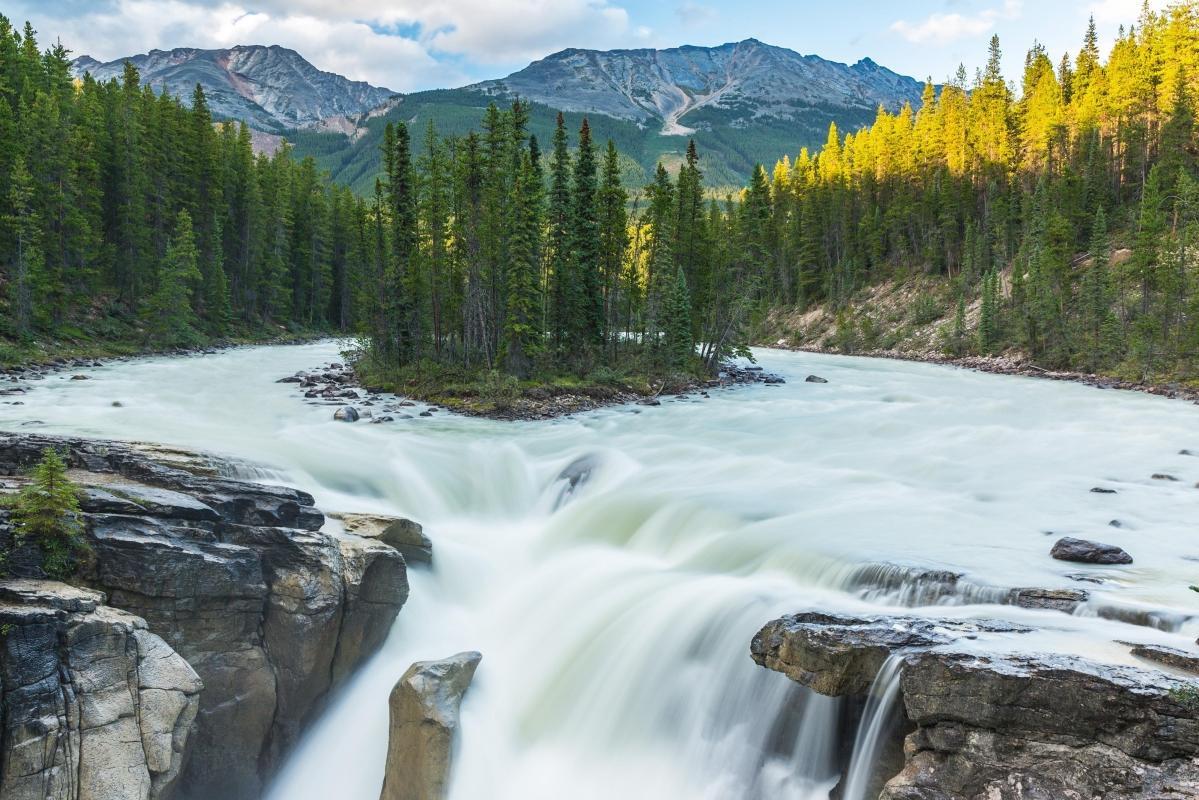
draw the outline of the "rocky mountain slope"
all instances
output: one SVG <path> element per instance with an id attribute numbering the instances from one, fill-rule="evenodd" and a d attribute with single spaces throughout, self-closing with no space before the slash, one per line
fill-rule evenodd
<path id="1" fill-rule="evenodd" d="M 214 114 L 221 117 L 244 120 L 257 129 L 273 132 L 316 125 L 331 118 L 356 117 L 386 102 L 394 93 L 390 90 L 319 70 L 295 51 L 277 46 L 250 45 L 217 50 L 179 48 L 169 51 L 156 50 L 104 63 L 85 55 L 75 59 L 72 65 L 76 74 L 90 73 L 99 80 L 121 79 L 126 61 L 132 62 L 139 70 L 143 82 L 188 100 L 198 82 L 203 87 Z"/>
<path id="2" fill-rule="evenodd" d="M 659 161 L 671 168 L 682 162 L 689 137 L 696 140 L 708 185 L 720 188 L 741 187 L 755 163 L 771 164 L 781 156 L 824 143 L 830 121 L 849 131 L 872 122 L 879 105 L 894 109 L 906 102 L 918 103 L 923 85 L 865 59 L 851 66 L 749 40 L 714 47 L 601 51 L 572 49 L 553 54 L 505 78 L 456 89 L 427 91 L 392 99 L 389 107 L 364 116 L 352 123 L 301 132 L 292 137 L 299 155 L 311 155 L 337 179 L 369 194 L 379 169 L 378 149 L 386 122 L 403 121 L 419 133 L 431 120 L 442 134 L 462 134 L 477 128 L 488 103 L 506 104 L 518 96 L 531 101 L 529 130 L 543 142 L 550 142 L 557 113 L 561 110 L 573 135 L 586 115 L 599 142 L 612 138 L 625 158 L 623 169 L 627 187 L 645 186 Z"/>
<path id="3" fill-rule="evenodd" d="M 469 87 L 506 98 L 521 97 L 566 111 L 601 114 L 657 128 L 662 135 L 684 135 L 719 125 L 746 128 L 763 118 L 794 121 L 813 115 L 827 119 L 830 114 L 855 110 L 871 115 L 881 105 L 892 109 L 919 100 L 922 84 L 864 59 L 851 66 L 748 39 L 715 47 L 687 46 L 660 50 L 648 49 L 603 51 L 570 49 L 553 54 L 501 80 L 489 81 Z"/>

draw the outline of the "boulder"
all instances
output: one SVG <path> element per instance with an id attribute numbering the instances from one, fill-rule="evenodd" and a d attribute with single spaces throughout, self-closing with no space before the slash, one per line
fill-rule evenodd
<path id="1" fill-rule="evenodd" d="M 822 377 L 812 374 L 814 375 L 808 375 L 805 379 L 805 383 L 827 384 L 828 380 Z"/>
<path id="2" fill-rule="evenodd" d="M 1061 798 L 1076 800 L 1199 796 L 1199 706 L 1194 702 L 1195 684 L 1152 670 L 1104 664 L 1072 656 L 1002 652 L 988 655 L 973 645 L 968 653 L 954 650 L 954 642 L 963 636 L 1014 635 L 1027 631 L 998 621 L 894 617 L 855 618 L 808 613 L 769 622 L 755 638 L 750 650 L 755 660 L 819 692 L 861 696 L 871 683 L 863 677 L 893 654 L 900 656 L 899 694 L 903 718 L 905 765 L 885 782 L 879 800 L 1046 800 Z"/>
<path id="3" fill-rule="evenodd" d="M 360 417 L 359 413 L 353 406 L 343 406 L 334 412 L 334 419 L 338 421 L 349 422 L 356 422 Z"/>
<path id="4" fill-rule="evenodd" d="M 8 800 L 125 800 L 160 800 L 170 797 L 180 772 L 203 684 L 190 665 L 136 616 L 104 605 L 104 594 L 51 581 L 14 579 L 0 581 L 0 727 L 3 751 L 0 763 L 0 796 Z"/>
<path id="5" fill-rule="evenodd" d="M 381 644 L 408 595 L 404 557 L 384 543 L 360 541 L 364 547 L 346 546 L 339 536 L 319 531 L 325 521 L 306 492 L 215 477 L 212 459 L 111 442 L 0 433 L 0 474 L 24 471 L 50 446 L 65 454 L 73 479 L 84 487 L 83 516 L 93 555 L 80 578 L 108 594 L 109 604 L 134 614 L 192 666 L 205 684 L 176 796 L 190 800 L 257 798 L 273 770 L 323 704 L 330 691 Z M 36 559 L 24 558 L 19 547 L 8 564 L 12 573 L 39 577 Z M 11 537 L 0 511 L 0 541 Z"/>
<path id="6" fill-rule="evenodd" d="M 356 536 L 378 540 L 398 551 L 407 563 L 431 564 L 433 555 L 431 540 L 424 534 L 422 526 L 412 520 L 392 516 L 372 514 L 336 513 L 329 515 L 341 521 L 346 531 Z"/>
<path id="7" fill-rule="evenodd" d="M 1078 563 L 1113 565 L 1129 564 L 1133 562 L 1133 558 L 1125 551 L 1117 546 L 1070 537 L 1063 537 L 1053 545 L 1050 554 L 1054 559 Z"/>
<path id="8" fill-rule="evenodd" d="M 443 800 L 447 796 L 454 738 L 458 727 L 460 704 L 481 659 L 478 652 L 463 652 L 445 660 L 418 662 L 411 666 L 396 685 L 389 698 L 390 724 L 386 770 L 380 800 Z"/>
<path id="9" fill-rule="evenodd" d="M 1116 494 L 1117 490 L 1109 488 L 1101 487 L 1094 487 L 1090 489 L 1090 493 L 1103 494 Z"/>

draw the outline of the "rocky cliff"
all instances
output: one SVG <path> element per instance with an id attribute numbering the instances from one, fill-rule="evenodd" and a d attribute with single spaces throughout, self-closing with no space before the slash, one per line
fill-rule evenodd
<path id="1" fill-rule="evenodd" d="M 807 613 L 774 620 L 754 637 L 750 652 L 756 661 L 824 694 L 860 698 L 889 657 L 899 657 L 899 723 L 889 729 L 904 740 L 900 764 L 881 763 L 871 796 L 886 800 L 979 800 L 1183 798 L 1199 796 L 1199 705 L 1193 680 L 1151 669 L 1101 663 L 1073 656 L 986 651 L 986 647 L 957 648 L 954 644 L 996 636 L 1021 636 L 1026 630 L 1003 622 L 899 617 L 859 618 Z"/>
<path id="2" fill-rule="evenodd" d="M 409 592 L 403 556 L 382 541 L 320 531 L 325 519 L 306 492 L 219 477 L 219 463 L 162 449 L 78 439 L 0 434 L 0 475 L 19 475 L 50 446 L 66 454 L 73 478 L 83 489 L 82 506 L 93 557 L 80 576 L 82 582 L 107 595 L 109 608 L 92 613 L 119 614 L 129 630 L 155 636 L 195 671 L 203 685 L 175 797 L 194 798 L 257 798 L 266 780 L 333 688 L 381 644 Z M 24 773 L 12 744 L 23 724 L 5 705 L 3 780 Z M 40 577 L 29 545 L 13 551 L 8 564 L 11 577 Z M 80 782 L 60 797 L 141 797 L 136 793 L 96 794 L 95 782 Z M 53 659 L 42 644 L 20 656 L 32 661 Z M 0 541 L 12 536 L 0 511 Z M 87 691 L 76 691 L 83 703 L 91 702 Z M 19 482 L 7 480 L 9 491 Z"/>
<path id="3" fill-rule="evenodd" d="M 257 129 L 274 132 L 314 126 L 330 118 L 357 117 L 384 103 L 395 94 L 389 90 L 319 70 L 293 50 L 277 46 L 250 45 L 216 50 L 181 48 L 168 51 L 156 50 L 103 63 L 89 56 L 78 57 L 71 66 L 77 75 L 89 73 L 98 80 L 122 79 L 125 63 L 129 62 L 138 68 L 143 83 L 189 101 L 197 83 L 203 87 L 211 109 L 219 117 L 243 120 Z"/>

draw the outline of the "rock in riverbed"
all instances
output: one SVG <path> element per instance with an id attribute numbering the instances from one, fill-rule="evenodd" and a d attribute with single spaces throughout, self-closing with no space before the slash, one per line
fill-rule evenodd
<path id="1" fill-rule="evenodd" d="M 812 374 L 814 375 L 808 375 L 804 382 L 810 383 L 823 384 L 827 384 L 828 380 L 822 377 Z"/>
<path id="2" fill-rule="evenodd" d="M 1053 558 L 1059 560 L 1080 563 L 1111 565 L 1117 565 L 1134 563 L 1132 556 L 1118 546 L 1069 537 L 1063 537 L 1054 544 L 1050 553 Z"/>
<path id="3" fill-rule="evenodd" d="M 424 533 L 421 525 L 409 519 L 383 515 L 367 514 L 338 513 L 329 515 L 342 522 L 347 532 L 362 537 L 376 539 L 400 552 L 406 562 L 428 564 L 432 562 L 432 542 Z"/>
<path id="4" fill-rule="evenodd" d="M 410 667 L 394 688 L 389 698 L 390 718 L 389 744 L 385 776 L 380 800 L 444 800 L 447 794 L 454 740 L 459 722 L 459 707 L 482 657 L 479 652 L 465 652 L 440 661 L 417 662 Z"/>
<path id="5" fill-rule="evenodd" d="M 962 636 L 1004 634 L 1006 623 L 902 616 L 861 618 L 808 613 L 786 617 L 767 624 L 754 639 L 750 650 L 756 661 L 822 693 L 861 695 L 871 683 L 864 677 L 893 654 L 900 658 L 899 711 L 905 718 L 904 766 L 883 785 L 879 800 L 1093 800 L 1199 797 L 1199 709 L 1192 701 L 1194 684 L 1157 671 L 1103 664 L 1072 656 L 954 651 L 953 642 Z"/>
<path id="6" fill-rule="evenodd" d="M 349 422 L 355 422 L 359 420 L 360 416 L 358 411 L 353 406 L 343 406 L 334 412 L 334 419 L 338 421 Z"/>

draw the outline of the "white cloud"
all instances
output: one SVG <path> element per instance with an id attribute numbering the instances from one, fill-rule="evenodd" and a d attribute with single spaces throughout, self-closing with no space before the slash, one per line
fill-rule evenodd
<path id="1" fill-rule="evenodd" d="M 1097 25 L 1129 25 L 1135 23 L 1140 14 L 1142 6 L 1142 0 L 1100 0 L 1089 5 L 1089 13 L 1095 18 Z M 1165 0 L 1151 0 L 1150 5 L 1152 9 L 1159 10 L 1166 6 Z"/>
<path id="2" fill-rule="evenodd" d="M 1023 8 L 1023 0 L 1004 0 L 1003 5 L 985 9 L 975 14 L 949 13 L 934 13 L 919 22 L 910 22 L 906 20 L 898 20 L 892 23 L 891 30 L 914 44 L 947 44 L 960 39 L 978 36 L 986 33 L 994 28 L 997 22 L 1003 19 L 1015 19 L 1021 16 Z"/>
<path id="3" fill-rule="evenodd" d="M 466 83 L 472 77 L 462 65 L 518 65 L 564 47 L 612 47 L 647 38 L 650 32 L 632 25 L 626 10 L 606 0 L 312 0 L 15 0 L 5 14 L 18 21 L 31 19 L 45 43 L 60 38 L 73 52 L 107 60 L 150 50 L 189 46 L 212 48 L 246 44 L 277 44 L 295 49 L 320 68 L 401 91 Z"/>

